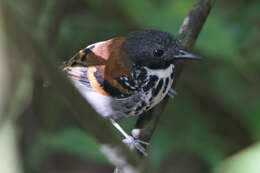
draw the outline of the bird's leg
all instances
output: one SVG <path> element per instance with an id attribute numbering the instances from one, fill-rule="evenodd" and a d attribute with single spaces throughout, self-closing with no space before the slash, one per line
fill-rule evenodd
<path id="1" fill-rule="evenodd" d="M 168 96 L 172 99 L 174 99 L 174 96 L 178 93 L 172 88 L 170 88 L 168 92 Z"/>
<path id="2" fill-rule="evenodd" d="M 118 129 L 125 138 L 123 141 L 124 143 L 128 145 L 131 149 L 135 147 L 138 151 L 139 151 L 145 156 L 147 156 L 147 154 L 144 147 L 140 144 L 149 145 L 149 143 L 147 142 L 136 139 L 132 136 L 128 135 L 121 127 L 114 119 L 110 119 L 111 122 L 116 129 Z"/>

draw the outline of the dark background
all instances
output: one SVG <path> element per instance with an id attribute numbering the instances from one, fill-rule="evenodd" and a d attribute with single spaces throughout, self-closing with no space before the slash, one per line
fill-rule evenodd
<path id="1" fill-rule="evenodd" d="M 218 0 L 214 8 L 207 20 L 192 52 L 204 57 L 202 61 L 186 63 L 182 74 L 177 84 L 177 95 L 174 100 L 170 100 L 154 134 L 149 149 L 149 163 L 154 172 L 198 173 L 219 172 L 237 173 L 259 171 L 259 158 L 260 146 L 257 142 L 260 138 L 260 88 L 260 48 L 260 22 L 259 18 L 260 4 L 259 0 Z M 99 150 L 99 144 L 79 128 L 78 122 L 74 120 L 72 114 L 49 83 L 40 76 L 37 71 L 25 57 L 21 58 L 15 46 L 20 43 L 8 42 L 7 47 L 8 53 L 7 64 L 10 76 L 4 79 L 10 82 L 7 98 L 4 102 L 5 108 L 1 122 L 7 122 L 8 118 L 14 120 L 21 168 L 26 173 L 55 173 L 112 172 L 113 168 Z M 127 34 L 128 32 L 140 29 L 160 29 L 176 35 L 186 15 L 194 2 L 193 0 L 69 0 L 9 0 L 8 2 L 15 12 L 18 22 L 34 37 L 45 52 L 45 56 L 52 57 L 57 67 L 81 49 L 92 43 Z M 134 125 L 136 117 L 121 121 L 121 125 L 129 130 Z"/>

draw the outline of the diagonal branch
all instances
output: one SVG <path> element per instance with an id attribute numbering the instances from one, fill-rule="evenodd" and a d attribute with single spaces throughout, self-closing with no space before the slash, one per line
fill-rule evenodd
<path id="1" fill-rule="evenodd" d="M 199 34 L 215 2 L 215 0 L 197 0 L 195 4 L 192 7 L 188 14 L 184 20 L 179 33 L 178 37 L 183 47 L 188 50 L 191 50 L 196 41 Z M 162 102 L 149 112 L 145 113 L 139 117 L 135 126 L 135 129 L 132 130 L 132 135 L 142 140 L 149 141 L 151 138 L 155 129 L 156 129 L 159 120 L 168 101 L 168 97 L 166 97 Z M 177 79 L 178 79 L 181 73 L 183 66 L 183 62 L 182 62 L 176 65 L 176 79 L 175 79 L 173 84 L 173 88 L 175 88 Z"/>

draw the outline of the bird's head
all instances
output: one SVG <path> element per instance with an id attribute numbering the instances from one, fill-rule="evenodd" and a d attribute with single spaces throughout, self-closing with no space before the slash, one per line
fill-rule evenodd
<path id="1" fill-rule="evenodd" d="M 139 31 L 133 32 L 129 34 L 124 42 L 122 47 L 124 51 L 133 62 L 138 65 L 145 66 L 151 69 L 163 69 L 167 68 L 170 64 L 174 64 L 177 60 L 182 59 L 200 59 L 200 57 L 185 51 L 180 44 L 176 38 L 167 32 L 156 30 L 143 30 Z"/>

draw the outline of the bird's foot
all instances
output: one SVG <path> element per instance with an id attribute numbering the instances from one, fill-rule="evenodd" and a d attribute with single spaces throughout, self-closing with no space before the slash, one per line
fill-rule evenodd
<path id="1" fill-rule="evenodd" d="M 145 156 L 149 155 L 147 154 L 145 149 L 142 145 L 142 144 L 148 146 L 149 144 L 150 143 L 140 140 L 136 139 L 133 137 L 129 135 L 123 140 L 124 143 L 128 145 L 131 149 L 134 148 L 135 148 L 139 151 Z"/>
<path id="2" fill-rule="evenodd" d="M 168 90 L 168 96 L 172 99 L 174 99 L 174 97 L 177 93 L 173 88 L 170 88 L 169 92 Z"/>

